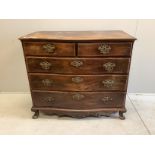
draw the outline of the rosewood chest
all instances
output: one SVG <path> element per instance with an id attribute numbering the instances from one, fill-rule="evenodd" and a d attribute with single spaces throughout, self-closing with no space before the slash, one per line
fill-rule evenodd
<path id="1" fill-rule="evenodd" d="M 123 113 L 126 112 L 125 103 L 127 89 L 130 64 L 133 45 L 135 38 L 122 31 L 42 31 L 29 34 L 20 38 L 23 47 L 31 93 L 33 104 L 31 111 L 35 112 L 32 118 L 38 118 L 40 111 L 46 114 L 51 114 L 62 116 L 80 117 L 93 116 L 99 116 L 103 115 L 108 116 L 112 113 L 119 112 L 119 119 L 125 119 Z"/>

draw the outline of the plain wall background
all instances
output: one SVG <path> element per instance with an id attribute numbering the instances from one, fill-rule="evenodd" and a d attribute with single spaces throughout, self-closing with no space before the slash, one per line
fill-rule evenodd
<path id="1" fill-rule="evenodd" d="M 23 54 L 21 43 L 18 39 L 21 36 L 35 31 L 48 30 L 46 31 L 63 30 L 121 30 L 125 31 L 130 34 L 134 36 L 138 39 L 134 45 L 131 67 L 130 71 L 128 93 L 155 93 L 155 32 L 155 20 L 0 20 L 0 81 L 0 92 L 28 92 L 29 88 L 24 59 Z"/>

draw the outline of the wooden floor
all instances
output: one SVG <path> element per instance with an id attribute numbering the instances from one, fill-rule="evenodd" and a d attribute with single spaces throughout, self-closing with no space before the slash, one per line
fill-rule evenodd
<path id="1" fill-rule="evenodd" d="M 150 95 L 144 94 L 143 95 L 137 94 L 129 94 L 126 100 L 127 110 L 126 116 L 126 120 L 122 120 L 118 119 L 118 114 L 114 115 L 111 117 L 104 117 L 96 118 L 90 117 L 82 119 L 78 119 L 66 117 L 48 116 L 41 114 L 40 115 L 39 119 L 35 119 L 35 120 L 31 118 L 33 113 L 30 111 L 31 105 L 31 98 L 29 93 L 25 94 L 21 94 L 1 93 L 0 96 L 0 134 L 15 134 L 13 135 L 22 134 L 36 134 L 63 135 L 67 135 L 65 134 L 73 135 L 73 134 L 77 135 L 81 134 L 82 135 L 92 135 L 119 134 L 142 135 L 155 134 L 155 94 Z"/>

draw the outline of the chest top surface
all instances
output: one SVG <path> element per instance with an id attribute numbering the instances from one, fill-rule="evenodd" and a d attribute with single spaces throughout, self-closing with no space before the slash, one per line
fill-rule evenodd
<path id="1" fill-rule="evenodd" d="M 79 40 L 79 41 L 96 40 L 126 40 L 132 41 L 136 40 L 136 38 L 122 31 L 116 30 L 118 31 L 114 30 L 116 31 L 40 31 L 36 32 L 23 36 L 18 39 L 23 40 L 55 40 L 70 41 Z"/>

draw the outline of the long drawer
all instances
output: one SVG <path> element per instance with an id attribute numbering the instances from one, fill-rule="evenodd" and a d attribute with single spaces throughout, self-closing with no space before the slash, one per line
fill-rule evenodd
<path id="1" fill-rule="evenodd" d="M 55 58 L 41 57 L 43 58 L 35 57 L 27 57 L 27 61 L 28 71 L 31 72 L 40 72 L 62 74 L 94 74 L 113 73 L 128 73 L 129 71 L 130 59 L 128 58 L 85 58 Z"/>
<path id="2" fill-rule="evenodd" d="M 81 56 L 129 56 L 131 55 L 132 47 L 132 43 L 130 42 L 121 42 L 117 43 L 115 42 L 104 42 L 102 43 L 79 43 L 78 46 L 78 55 Z"/>
<path id="3" fill-rule="evenodd" d="M 34 103 L 34 105 L 37 107 L 51 107 L 58 108 L 77 109 L 85 109 L 104 108 L 114 108 L 121 107 L 124 105 L 125 97 L 125 93 L 121 92 L 112 93 L 112 92 L 70 92 L 54 92 L 47 91 L 49 92 L 41 91 L 34 91 L 32 92 L 32 96 Z"/>
<path id="4" fill-rule="evenodd" d="M 23 45 L 24 51 L 26 55 L 43 56 L 75 56 L 75 44 L 73 43 L 57 43 L 48 41 L 44 41 L 42 42 L 24 42 Z"/>
<path id="5" fill-rule="evenodd" d="M 49 74 L 31 73 L 29 73 L 29 76 L 31 87 L 34 90 L 51 90 L 70 91 L 104 91 L 111 90 L 126 91 L 128 76 L 124 75 L 80 75 L 76 76 L 70 75 L 65 75 Z"/>

